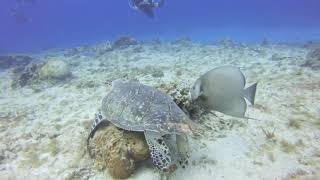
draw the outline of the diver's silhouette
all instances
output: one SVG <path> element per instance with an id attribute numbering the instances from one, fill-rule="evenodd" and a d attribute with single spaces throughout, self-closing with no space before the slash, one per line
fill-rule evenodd
<path id="1" fill-rule="evenodd" d="M 27 17 L 22 11 L 17 9 L 18 8 L 12 8 L 10 11 L 10 16 L 12 16 L 16 22 L 16 23 L 21 24 L 29 22 L 31 22 L 31 18 Z"/>
<path id="2" fill-rule="evenodd" d="M 164 0 L 159 0 L 161 1 L 157 2 L 154 0 L 131 0 L 132 4 L 130 6 L 134 9 L 140 10 L 141 11 L 147 15 L 148 17 L 153 18 L 154 18 L 154 15 L 153 8 L 158 8 L 164 5 Z"/>

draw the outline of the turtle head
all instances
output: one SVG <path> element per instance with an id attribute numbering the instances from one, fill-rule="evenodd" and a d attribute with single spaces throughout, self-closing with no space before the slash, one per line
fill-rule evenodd
<path id="1" fill-rule="evenodd" d="M 188 133 L 186 133 L 192 136 L 195 134 L 197 127 L 197 126 L 193 121 L 189 120 L 186 125 L 188 126 L 187 130 L 188 128 Z"/>
<path id="2" fill-rule="evenodd" d="M 187 135 L 193 135 L 196 129 L 196 127 L 195 123 L 193 123 L 190 119 L 188 122 L 184 123 L 178 123 L 176 124 L 176 128 L 178 131 Z"/>

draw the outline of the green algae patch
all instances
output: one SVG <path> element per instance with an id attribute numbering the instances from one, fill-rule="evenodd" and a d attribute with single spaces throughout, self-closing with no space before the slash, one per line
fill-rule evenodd
<path id="1" fill-rule="evenodd" d="M 35 148 L 31 148 L 30 150 L 22 153 L 23 157 L 23 159 L 19 165 L 19 167 L 26 168 L 37 168 L 44 164 L 48 160 L 44 159 L 42 159 L 38 156 L 40 155 L 39 151 Z"/>
<path id="2" fill-rule="evenodd" d="M 288 123 L 288 127 L 296 129 L 301 129 L 302 128 L 301 121 L 302 120 L 296 119 L 290 119 Z"/>
<path id="3" fill-rule="evenodd" d="M 285 140 L 282 140 L 280 143 L 282 151 L 286 153 L 293 153 L 297 152 L 297 147 L 296 145 L 289 142 Z"/>
<path id="4" fill-rule="evenodd" d="M 53 156 L 57 155 L 59 151 L 59 147 L 58 144 L 59 144 L 57 139 L 53 138 L 52 140 L 51 138 L 45 147 L 44 153 L 45 152 L 49 153 Z"/>

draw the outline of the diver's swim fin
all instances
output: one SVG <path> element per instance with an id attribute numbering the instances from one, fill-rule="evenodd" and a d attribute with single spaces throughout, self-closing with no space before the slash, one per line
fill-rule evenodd
<path id="1" fill-rule="evenodd" d="M 140 9 L 140 10 L 145 13 L 148 17 L 153 18 L 154 18 L 154 13 L 152 9 L 153 8 L 147 7 L 143 8 Z"/>
<path id="2" fill-rule="evenodd" d="M 160 0 L 160 1 L 155 3 L 154 6 L 158 8 L 163 6 L 164 2 L 164 0 Z"/>
<path id="3" fill-rule="evenodd" d="M 128 3 L 129 7 L 135 10 L 138 10 L 137 6 L 134 5 L 131 1 L 132 0 L 128 0 Z"/>

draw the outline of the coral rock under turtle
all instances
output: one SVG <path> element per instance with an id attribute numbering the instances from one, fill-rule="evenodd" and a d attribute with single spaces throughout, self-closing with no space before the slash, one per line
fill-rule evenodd
<path id="1" fill-rule="evenodd" d="M 135 132 L 131 132 L 123 130 L 117 128 L 113 125 L 109 124 L 109 125 L 99 128 L 90 142 L 89 148 L 91 149 L 91 153 L 94 157 L 97 165 L 99 169 L 107 168 L 109 173 L 112 177 L 121 179 L 130 177 L 133 174 L 136 167 L 136 163 L 143 161 L 149 158 L 150 154 L 149 149 L 144 137 L 143 133 Z"/>

